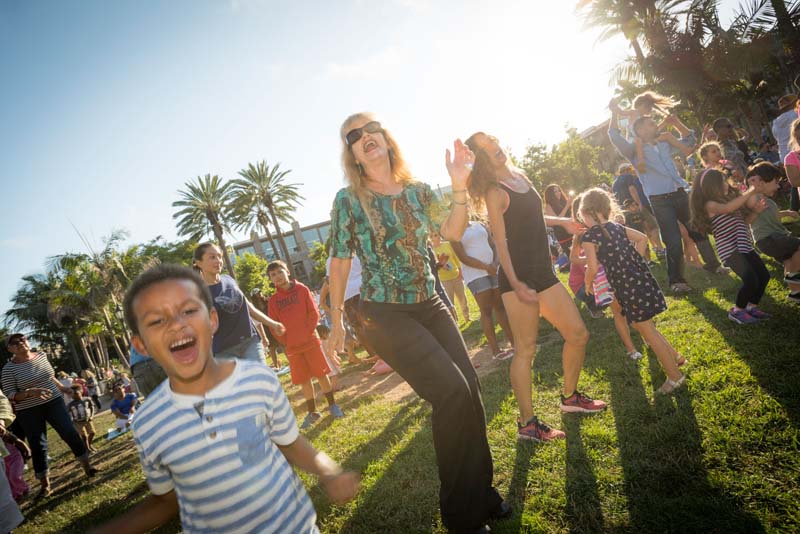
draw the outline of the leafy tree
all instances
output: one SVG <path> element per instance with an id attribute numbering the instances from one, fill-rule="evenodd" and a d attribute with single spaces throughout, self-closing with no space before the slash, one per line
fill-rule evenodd
<path id="1" fill-rule="evenodd" d="M 602 149 L 591 145 L 579 136 L 574 128 L 569 128 L 567 132 L 567 139 L 549 149 L 544 144 L 533 144 L 528 146 L 525 153 L 517 163 L 540 191 L 550 183 L 558 184 L 565 190 L 582 191 L 601 182 L 608 182 L 610 178 L 608 174 L 599 172 L 600 165 L 599 161 Z"/>
<path id="2" fill-rule="evenodd" d="M 260 227 L 269 240 L 273 251 L 277 251 L 269 226 L 275 229 L 284 260 L 289 268 L 290 273 L 295 276 L 291 257 L 279 226 L 279 221 L 291 223 L 291 215 L 304 199 L 299 192 L 299 184 L 285 183 L 284 179 L 290 170 L 281 171 L 279 163 L 270 168 L 266 161 L 260 161 L 254 165 L 251 163 L 239 172 L 240 177 L 231 183 L 232 213 L 232 221 L 237 228 L 256 230 Z"/>
<path id="3" fill-rule="evenodd" d="M 271 284 L 267 272 L 267 267 L 269 262 L 263 258 L 250 252 L 247 252 L 238 258 L 235 268 L 237 281 L 240 288 L 248 298 L 254 289 L 260 289 L 263 296 L 268 296 L 275 292 Z"/>
<path id="4" fill-rule="evenodd" d="M 309 253 L 309 256 L 313 263 L 313 269 L 310 278 L 311 283 L 313 287 L 317 287 L 321 286 L 326 275 L 326 265 L 329 253 L 330 238 L 324 243 L 316 242 L 312 243 Z"/>
<path id="5" fill-rule="evenodd" d="M 184 190 L 178 191 L 183 199 L 173 202 L 172 206 L 181 209 L 173 214 L 173 219 L 177 220 L 177 225 L 178 234 L 195 241 L 200 240 L 205 236 L 211 234 L 223 252 L 223 257 L 226 269 L 235 278 L 234 270 L 228 254 L 228 250 L 224 237 L 225 232 L 230 234 L 229 217 L 229 209 L 232 199 L 230 183 L 223 183 L 219 176 L 208 174 L 202 177 L 198 176 L 194 182 L 186 182 Z"/>

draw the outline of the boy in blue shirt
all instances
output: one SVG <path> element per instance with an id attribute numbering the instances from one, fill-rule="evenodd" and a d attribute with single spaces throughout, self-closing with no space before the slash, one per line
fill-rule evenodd
<path id="1" fill-rule="evenodd" d="M 115 385 L 113 392 L 114 398 L 111 403 L 110 408 L 111 412 L 116 416 L 116 425 L 118 430 L 125 430 L 130 427 L 132 417 L 136 409 L 137 395 L 134 393 L 125 394 L 123 387 L 120 385 Z"/>
<path id="2" fill-rule="evenodd" d="M 156 359 L 170 379 L 156 388 L 132 420 L 132 431 L 151 493 L 141 504 L 98 530 L 104 533 L 144 532 L 158 527 L 179 512 L 184 532 L 318 532 L 313 506 L 292 465 L 316 475 L 333 502 L 343 502 L 355 496 L 358 486 L 357 474 L 342 471 L 341 467 L 299 435 L 294 415 L 275 373 L 263 364 L 242 360 L 216 360 L 212 353 L 212 336 L 219 323 L 206 283 L 191 270 L 173 265 L 160 265 L 145 272 L 132 283 L 125 297 L 124 312 L 137 350 Z"/>

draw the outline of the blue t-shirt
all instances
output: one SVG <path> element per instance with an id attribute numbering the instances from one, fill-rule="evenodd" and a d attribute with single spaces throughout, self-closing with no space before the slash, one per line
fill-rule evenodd
<path id="1" fill-rule="evenodd" d="M 121 400 L 114 398 L 111 403 L 110 407 L 111 411 L 116 410 L 123 414 L 126 417 L 130 415 L 131 408 L 134 406 L 137 400 L 137 395 L 133 393 L 129 393 Z"/>
<path id="2" fill-rule="evenodd" d="M 622 207 L 625 201 L 633 198 L 628 188 L 633 185 L 636 189 L 642 204 L 641 208 L 652 211 L 648 198 L 645 194 L 641 182 L 637 176 L 629 174 L 624 174 L 617 177 L 613 182 L 612 189 L 618 204 Z"/>
<path id="3" fill-rule="evenodd" d="M 227 275 L 221 275 L 219 283 L 209 286 L 213 301 L 219 317 L 219 327 L 213 338 L 213 353 L 222 352 L 258 335 L 254 325 L 251 320 L 245 297 L 233 278 Z"/>
<path id="4" fill-rule="evenodd" d="M 152 359 L 151 357 L 142 354 L 135 350 L 135 349 L 131 344 L 130 351 L 130 358 L 129 363 L 131 367 L 138 363 Z"/>

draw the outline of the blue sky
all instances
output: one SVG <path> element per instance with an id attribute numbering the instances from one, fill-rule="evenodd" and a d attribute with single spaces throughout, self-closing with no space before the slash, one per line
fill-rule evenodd
<path id="1" fill-rule="evenodd" d="M 231 178 L 248 163 L 264 159 L 292 170 L 288 180 L 300 183 L 306 202 L 296 215 L 302 225 L 326 220 L 335 191 L 343 186 L 338 129 L 345 116 L 361 110 L 376 111 L 398 139 L 416 175 L 429 183 L 447 185 L 443 151 L 453 140 L 478 130 L 491 131 L 518 154 L 531 142 L 559 142 L 567 124 L 582 129 L 604 120 L 611 92 L 607 73 L 629 50 L 620 38 L 597 45 L 595 33 L 583 31 L 573 12 L 574 2 L 385 0 L 271 2 L 259 0 L 81 1 L 77 2 L 4 0 L 0 5 L 0 144 L 3 148 L 2 185 L 5 207 L 0 239 L 4 252 L 0 283 L 0 313 L 4 312 L 21 276 L 42 270 L 47 257 L 69 251 L 85 251 L 73 225 L 96 246 L 116 227 L 129 230 L 131 242 L 176 237 L 171 204 L 186 181 L 208 173 Z"/>

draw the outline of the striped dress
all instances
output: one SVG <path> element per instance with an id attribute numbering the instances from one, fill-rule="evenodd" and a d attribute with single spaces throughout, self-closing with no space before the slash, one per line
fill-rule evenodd
<path id="1" fill-rule="evenodd" d="M 12 359 L 2 368 L 2 388 L 4 392 L 13 402 L 15 410 L 19 411 L 49 402 L 53 399 L 63 397 L 54 380 L 54 371 L 44 352 L 40 352 L 34 358 L 17 364 Z M 13 398 L 16 394 L 30 388 L 41 388 L 50 390 L 51 394 L 49 398 L 30 397 L 20 401 Z"/>
<path id="2" fill-rule="evenodd" d="M 735 252 L 746 254 L 754 250 L 751 234 L 747 225 L 740 214 L 737 210 L 736 212 L 725 214 L 719 214 L 711 218 L 712 233 L 714 237 L 718 255 L 721 261 L 724 262 Z"/>
<path id="3" fill-rule="evenodd" d="M 187 533 L 318 533 L 315 511 L 303 484 L 278 447 L 292 444 L 299 436 L 295 417 L 277 376 L 263 364 L 235 359 L 236 367 L 231 375 L 202 397 L 175 394 L 166 380 L 154 390 L 134 416 L 131 426 L 145 476 L 153 494 L 162 495 L 174 490 L 177 496 L 183 530 Z"/>

